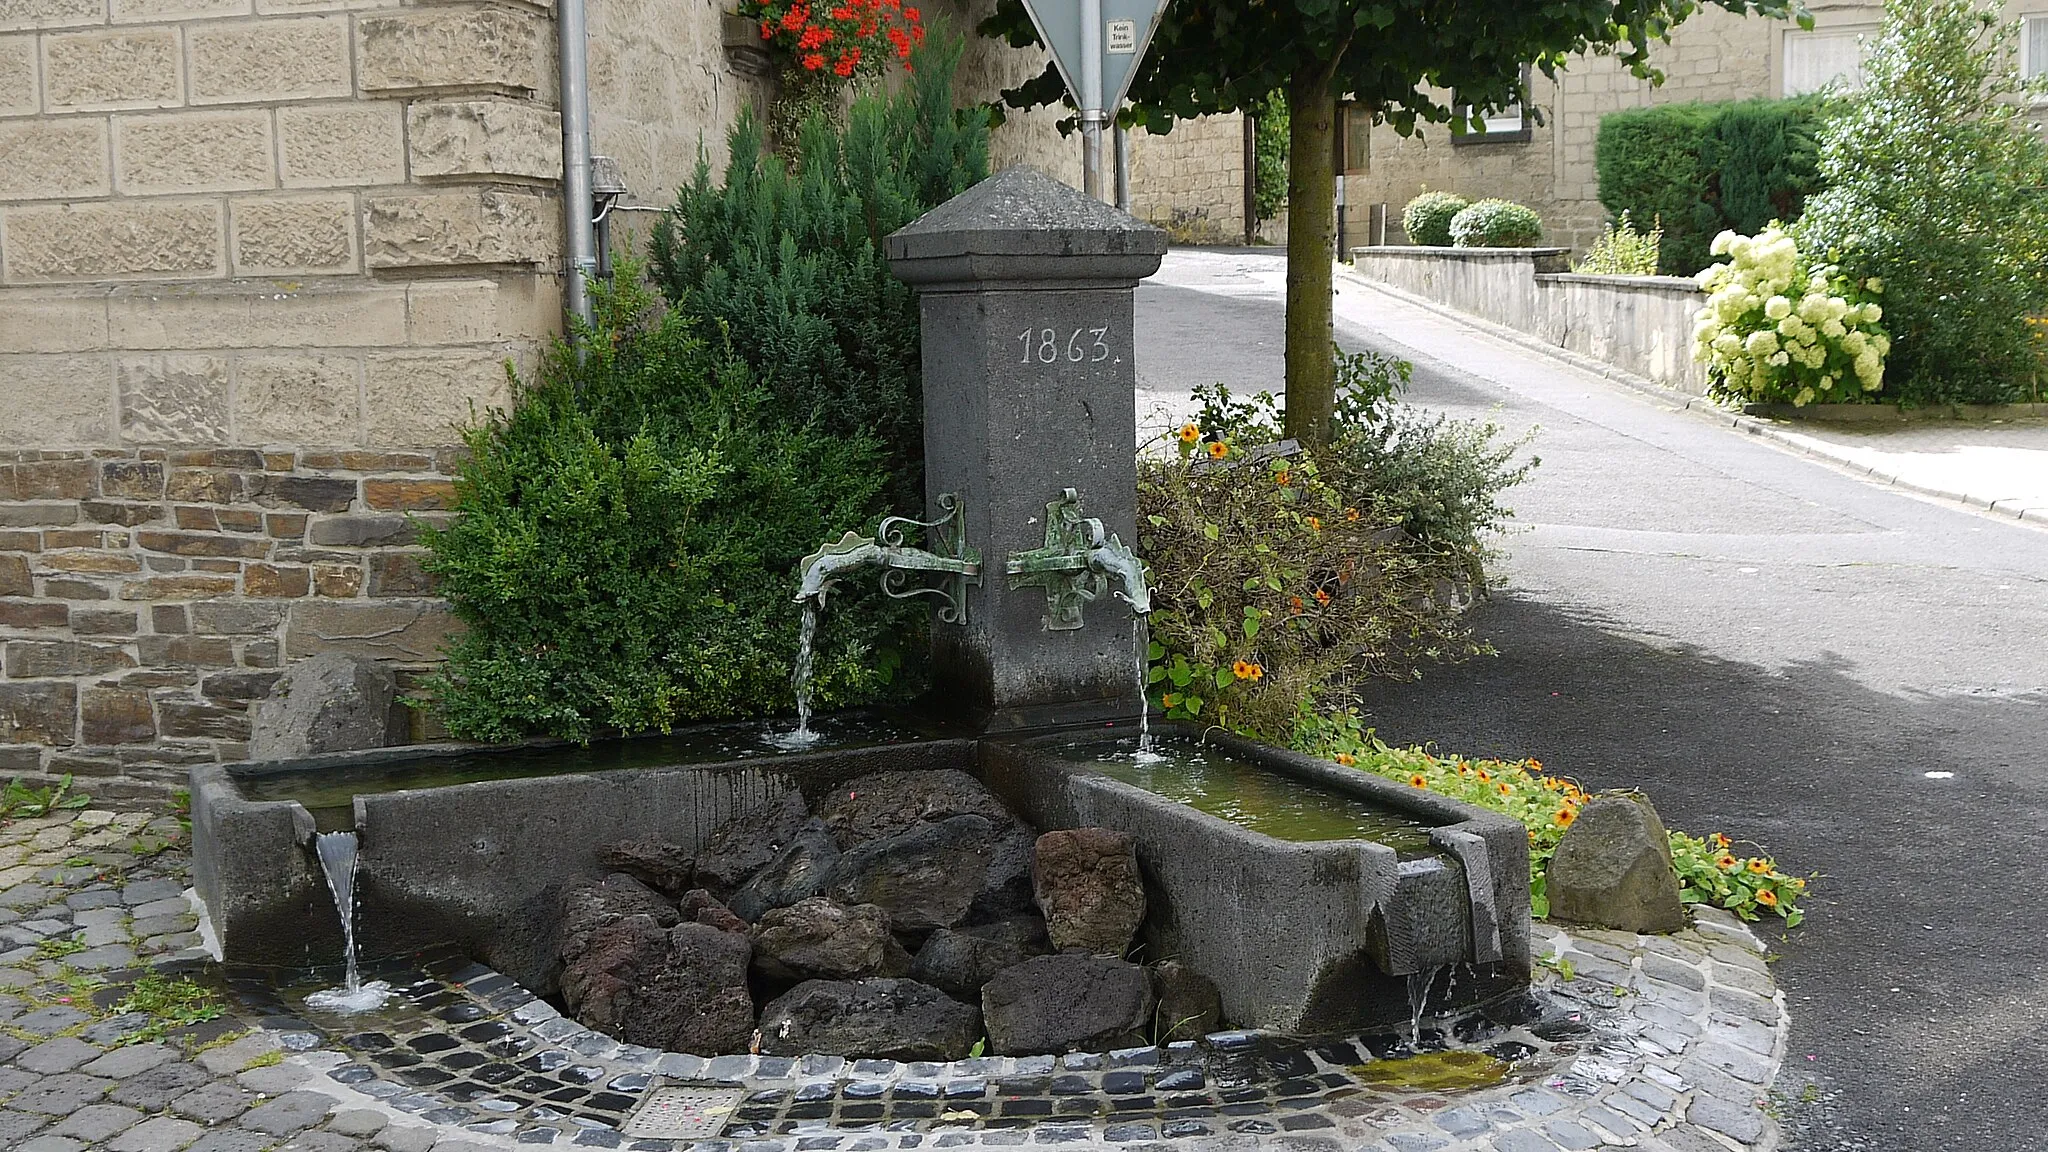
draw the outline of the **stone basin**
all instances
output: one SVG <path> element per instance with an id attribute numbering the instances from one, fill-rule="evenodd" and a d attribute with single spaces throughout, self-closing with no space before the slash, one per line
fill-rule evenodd
<path id="1" fill-rule="evenodd" d="M 1107 774 L 1124 728 L 949 740 L 879 723 L 847 727 L 840 739 L 798 753 L 764 750 L 761 727 L 731 726 L 590 747 L 419 746 L 267 764 L 197 766 L 192 774 L 195 883 L 228 963 L 291 969 L 337 964 L 343 951 L 339 921 L 311 845 L 315 833 L 345 823 L 358 832 L 358 943 L 364 957 L 395 957 L 452 945 L 542 995 L 556 988 L 557 905 L 564 886 L 602 875 L 595 849 L 620 838 L 664 838 L 691 852 L 732 816 L 796 790 L 813 802 L 840 783 L 878 771 L 964 769 L 1038 829 L 1109 826 L 1134 837 L 1152 913 L 1139 943 L 1145 959 L 1176 958 L 1211 977 L 1231 1025 L 1308 1036 L 1407 1021 L 1410 985 L 1464 964 L 1448 1009 L 1522 988 L 1530 977 L 1527 834 L 1510 819 L 1338 765 L 1173 725 L 1161 728 L 1171 747 L 1198 747 L 1222 763 L 1375 812 L 1399 847 L 1364 838 L 1286 839 L 1244 827 Z"/>

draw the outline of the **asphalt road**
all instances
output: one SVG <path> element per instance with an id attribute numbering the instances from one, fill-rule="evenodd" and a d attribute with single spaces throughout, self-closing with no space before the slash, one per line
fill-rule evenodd
<path id="1" fill-rule="evenodd" d="M 1805 926 L 1762 925 L 1792 1012 L 1791 1054 L 1774 1090 L 1791 1149 L 2048 1151 L 2048 532 L 1883 489 L 1358 286 L 1339 287 L 1339 343 L 1397 353 L 1416 363 L 1412 402 L 1524 433 L 1543 463 L 1510 497 L 1517 525 L 1501 542 L 1500 585 L 1475 620 L 1500 655 L 1430 670 L 1418 685 L 1387 685 L 1364 702 L 1384 739 L 1474 755 L 1535 756 L 1591 787 L 1641 786 L 1671 826 L 1753 840 L 1812 881 Z M 1185 389 L 1212 379 L 1250 390 L 1281 388 L 1282 258 L 1265 254 L 1178 250 L 1137 295 L 1141 413 L 1157 408 L 1161 426 L 1186 412 Z"/>

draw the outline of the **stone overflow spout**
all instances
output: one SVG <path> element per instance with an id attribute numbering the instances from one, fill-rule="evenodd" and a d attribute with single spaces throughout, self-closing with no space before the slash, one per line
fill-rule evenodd
<path id="1" fill-rule="evenodd" d="M 849 533 L 804 558 L 797 597 L 813 607 L 849 572 L 878 569 L 887 595 L 933 597 L 931 709 L 951 722 L 985 732 L 1131 718 L 1145 709 L 1138 631 L 1151 599 L 1143 563 L 1126 544 L 1136 533 L 1135 285 L 1156 271 L 1167 246 L 1165 233 L 1030 168 L 1012 167 L 985 180 L 886 238 L 891 270 L 918 293 L 921 322 L 926 488 L 930 522 L 891 518 L 876 539 Z M 1001 566 L 998 579 L 982 580 L 982 556 Z M 904 538 L 913 524 L 926 534 L 915 548 Z"/>

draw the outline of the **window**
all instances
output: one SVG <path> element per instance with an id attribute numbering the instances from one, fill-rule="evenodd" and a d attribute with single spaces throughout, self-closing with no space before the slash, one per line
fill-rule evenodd
<path id="1" fill-rule="evenodd" d="M 1529 141 L 1532 137 L 1531 122 L 1536 118 L 1527 115 L 1521 102 L 1513 102 L 1504 107 L 1474 111 L 1470 105 L 1462 102 L 1456 106 L 1458 113 L 1466 118 L 1471 127 L 1465 133 L 1452 135 L 1453 144 L 1470 144 Z M 1522 90 L 1527 92 L 1531 76 L 1529 67 L 1524 65 L 1520 78 Z M 1484 121 L 1483 131 L 1479 125 L 1478 120 Z"/>
<path id="2" fill-rule="evenodd" d="M 1848 91 L 1862 88 L 1862 38 L 1874 30 L 1864 28 L 1817 31 L 1788 31 L 1785 35 L 1783 57 L 1783 95 L 1791 96 L 1815 92 L 1836 81 Z"/>
<path id="3" fill-rule="evenodd" d="M 2029 15 L 2023 17 L 2020 52 L 2021 71 L 2025 77 L 2032 79 L 2048 73 L 2048 15 Z"/>

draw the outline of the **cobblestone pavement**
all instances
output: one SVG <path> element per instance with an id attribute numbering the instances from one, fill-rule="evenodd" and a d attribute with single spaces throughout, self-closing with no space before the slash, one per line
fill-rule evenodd
<path id="1" fill-rule="evenodd" d="M 1454 1092 L 1389 1078 L 1413 1068 L 1398 1037 L 1365 1037 L 1307 1047 L 1249 1033 L 1221 1033 L 1196 1043 L 1063 1058 L 988 1058 L 945 1065 L 739 1056 L 707 1060 L 618 1044 L 572 1023 L 507 979 L 458 957 L 428 957 L 380 971 L 402 994 L 391 1008 L 367 1018 L 324 1017 L 269 983 L 228 978 L 204 959 L 187 895 L 181 821 L 160 812 L 85 811 L 0 823 L 0 1137 L 0 1148 L 30 1152 L 360 1152 L 441 1152 L 533 1146 L 624 1148 L 636 1152 L 868 1152 L 879 1149 L 1058 1145 L 1154 1152 L 1540 1152 L 1632 1146 L 1654 1152 L 1743 1152 L 1777 1145 L 1765 1091 L 1783 1055 L 1786 1019 L 1756 939 L 1731 918 L 1711 913 L 1672 938 L 1538 927 L 1549 960 L 1528 1003 L 1423 1030 L 1423 1049 L 1456 1049 L 1451 1061 L 1492 1073 L 1493 1086 Z M 722 1137 L 693 1141 L 635 1138 L 628 1123 L 650 1091 L 672 1081 L 725 1088 Z M 119 1008 L 150 972 L 186 975 L 227 995 L 227 1015 L 185 1024 Z"/>

